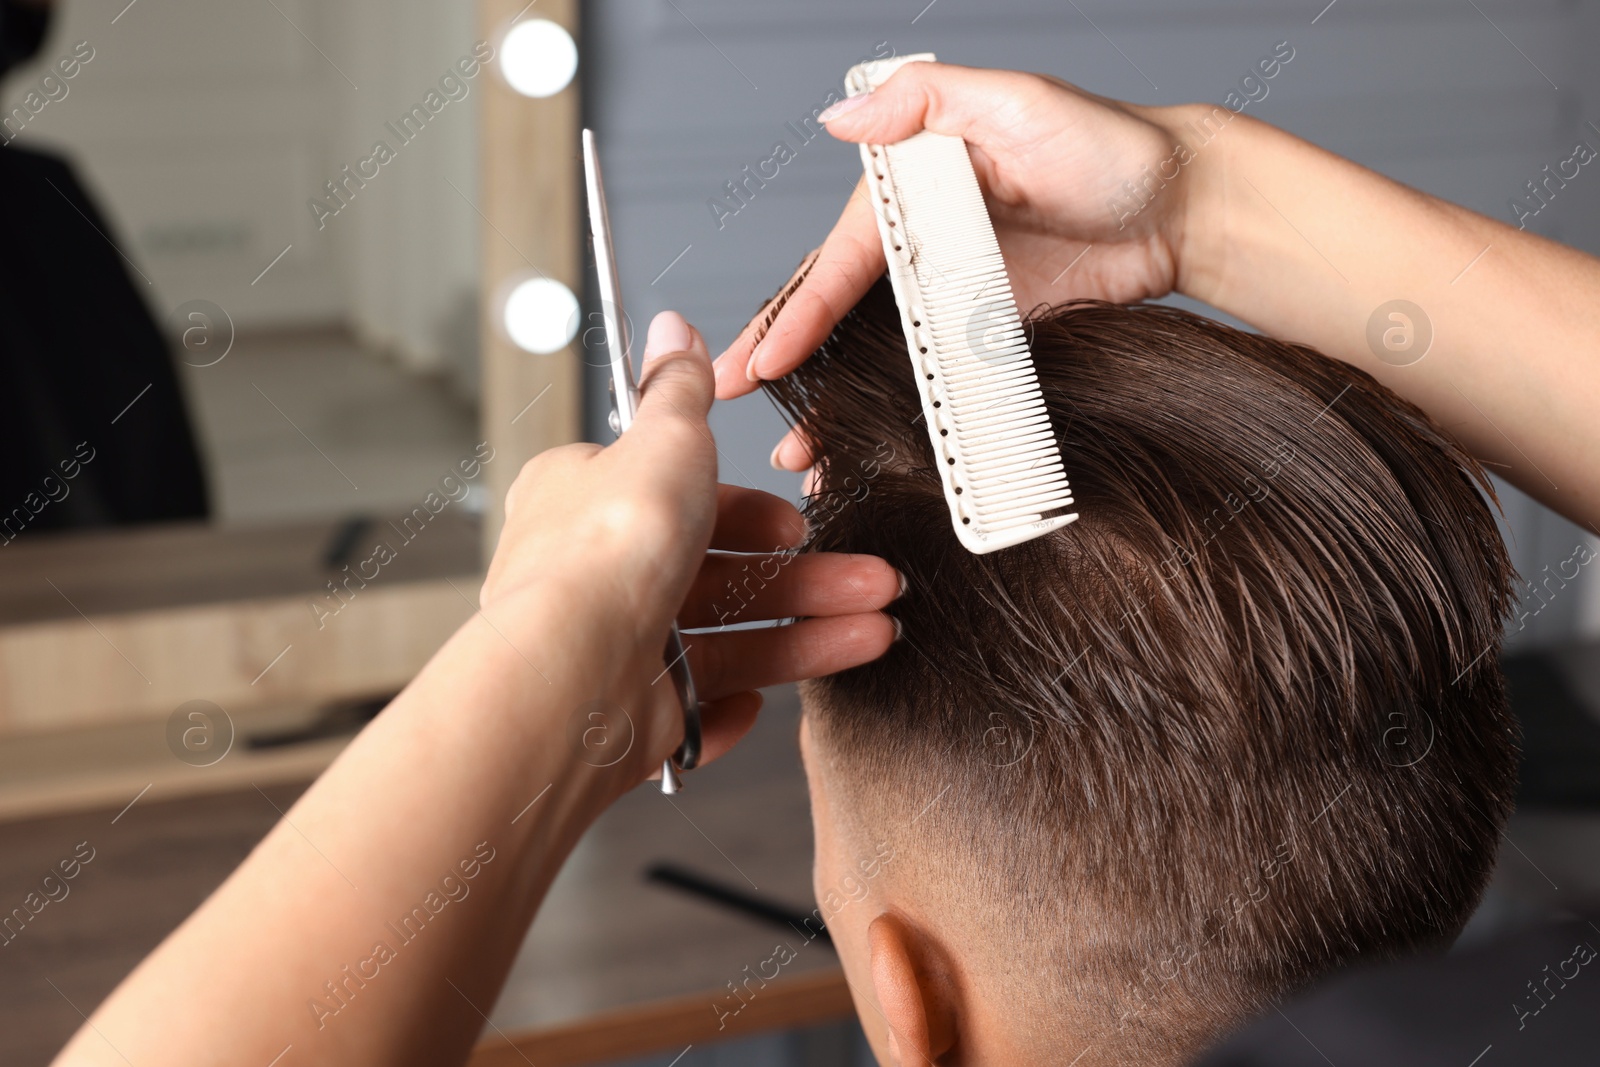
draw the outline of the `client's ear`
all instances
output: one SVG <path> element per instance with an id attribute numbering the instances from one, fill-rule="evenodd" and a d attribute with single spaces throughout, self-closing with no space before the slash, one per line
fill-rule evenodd
<path id="1" fill-rule="evenodd" d="M 881 914 L 872 920 L 868 929 L 871 977 L 874 993 L 888 1029 L 888 1050 L 896 1064 L 913 1067 L 936 1062 L 956 1045 L 958 1036 L 958 1001 L 955 982 L 944 953 L 936 943 L 895 915 Z"/>

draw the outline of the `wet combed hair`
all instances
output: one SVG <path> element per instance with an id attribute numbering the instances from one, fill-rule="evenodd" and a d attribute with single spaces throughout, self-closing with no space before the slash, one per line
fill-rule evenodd
<path id="1" fill-rule="evenodd" d="M 1030 318 L 1032 351 L 1082 517 L 1048 536 L 988 555 L 968 554 L 953 534 L 890 288 L 881 280 L 802 368 L 766 389 L 791 420 L 804 423 L 818 461 L 809 549 L 879 554 L 908 577 L 910 591 L 891 608 L 905 635 L 882 659 L 808 684 L 803 691 L 814 735 L 860 833 L 908 844 L 912 864 L 939 881 L 943 912 L 989 942 L 971 955 L 1010 984 L 1018 1025 L 1076 1035 L 1137 1063 L 1183 1058 L 1273 999 L 1342 963 L 1446 943 L 1463 927 L 1485 888 L 1514 793 L 1519 740 L 1497 655 L 1513 572 L 1483 492 L 1493 495 L 1481 468 L 1419 410 L 1361 371 L 1311 351 L 1166 307 L 1077 302 Z"/>

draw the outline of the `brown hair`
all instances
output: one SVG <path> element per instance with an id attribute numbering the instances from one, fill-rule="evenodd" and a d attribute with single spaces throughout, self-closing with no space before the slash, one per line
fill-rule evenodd
<path id="1" fill-rule="evenodd" d="M 1420 411 L 1362 372 L 1308 350 L 1166 307 L 1077 302 L 1031 319 L 1031 345 L 1082 518 L 1048 536 L 986 556 L 967 553 L 953 535 L 890 289 L 881 280 L 802 368 L 766 389 L 790 419 L 804 423 L 819 464 L 809 548 L 880 554 L 909 578 L 909 593 L 891 608 L 905 635 L 881 660 L 810 683 L 804 690 L 812 729 L 861 821 L 879 823 L 950 788 L 912 840 L 947 872 L 951 908 L 1001 937 L 991 955 L 1083 1035 L 1152 1059 L 1188 1053 L 1275 997 L 1356 956 L 1389 956 L 1454 937 L 1486 886 L 1514 793 L 1518 739 L 1496 653 L 1513 573 L 1482 490 L 1493 495 L 1480 467 Z"/>

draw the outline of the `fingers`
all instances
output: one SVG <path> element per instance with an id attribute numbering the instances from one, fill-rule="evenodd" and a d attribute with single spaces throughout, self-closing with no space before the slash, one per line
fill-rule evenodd
<path id="1" fill-rule="evenodd" d="M 802 479 L 801 493 L 803 497 L 815 496 L 819 482 L 819 470 L 814 466 L 806 470 Z"/>
<path id="2" fill-rule="evenodd" d="M 697 767 L 703 767 L 721 757 L 737 745 L 755 724 L 765 699 L 759 691 L 743 691 L 712 701 L 702 700 L 700 704 L 701 724 L 701 752 Z M 661 773 L 659 766 L 648 776 L 648 781 L 659 781 Z"/>
<path id="3" fill-rule="evenodd" d="M 781 377 L 802 363 L 823 341 L 847 311 L 851 309 L 882 274 L 886 265 L 873 211 L 863 180 L 849 199 L 836 225 L 818 252 L 804 278 L 757 341 L 764 315 L 749 325 L 716 363 L 717 395 L 726 400 L 750 393 L 760 381 Z"/>
<path id="4" fill-rule="evenodd" d="M 718 377 L 719 397 L 725 397 L 724 377 L 738 378 L 741 372 L 726 353 L 737 351 L 745 361 L 744 367 L 748 366 L 748 356 L 762 341 L 790 298 L 805 282 L 820 253 L 820 248 L 808 252 L 789 280 L 757 313 L 746 325 L 726 352 L 715 362 L 714 369 Z M 734 381 L 729 384 L 735 388 L 745 388 L 742 382 Z"/>
<path id="5" fill-rule="evenodd" d="M 831 674 L 876 659 L 888 650 L 895 638 L 895 624 L 887 615 L 874 611 L 861 614 L 808 619 L 787 626 L 687 635 L 685 639 L 698 691 L 707 699 L 716 699 L 737 692 Z"/>
<path id="6" fill-rule="evenodd" d="M 798 428 L 791 428 L 774 449 L 769 462 L 775 469 L 796 472 L 805 471 L 813 465 L 814 459 L 809 443 Z"/>
<path id="7" fill-rule="evenodd" d="M 844 141 L 893 144 L 923 129 L 961 137 L 974 147 L 976 159 L 1005 160 L 1014 165 L 1042 135 L 1040 129 L 1058 134 L 1059 120 L 1045 114 L 1047 102 L 1062 93 L 1062 87 L 1036 75 L 918 62 L 906 64 L 874 92 L 839 102 L 823 115 L 830 133 Z M 803 362 L 886 269 L 872 201 L 861 183 L 803 279 L 784 300 L 776 314 L 761 314 L 716 361 L 717 395 L 727 400 L 753 391 L 759 381 L 781 378 Z"/>
<path id="8" fill-rule="evenodd" d="M 822 115 L 831 136 L 854 143 L 894 144 L 924 129 L 958 137 L 980 146 L 1007 132 L 1001 117 L 1012 112 L 1019 102 L 1036 96 L 1046 81 L 1034 75 L 925 62 L 906 63 L 877 90 L 842 102 Z"/>
<path id="9" fill-rule="evenodd" d="M 748 553 L 770 553 L 800 545 L 805 535 L 805 523 L 798 510 L 787 501 L 768 493 L 750 488 L 721 484 L 718 488 L 717 520 L 710 547 L 717 550 Z"/>
<path id="10" fill-rule="evenodd" d="M 868 555 L 836 553 L 810 553 L 794 556 L 772 554 L 760 556 L 708 555 L 692 586 L 678 621 L 683 628 L 709 627 L 796 617 L 829 617 L 881 610 L 900 595 L 900 576 L 896 570 L 880 558 Z"/>
<path id="11" fill-rule="evenodd" d="M 746 735 L 756 722 L 764 698 L 759 692 L 743 691 L 701 705 L 702 746 L 699 766 L 703 767 L 729 751 Z"/>
<path id="12" fill-rule="evenodd" d="M 640 389 L 641 399 L 627 439 L 643 438 L 652 443 L 662 443 L 659 439 L 686 424 L 709 442 L 706 418 L 713 396 L 714 381 L 704 343 L 695 330 L 676 312 L 664 311 L 655 317 L 648 331 Z"/>

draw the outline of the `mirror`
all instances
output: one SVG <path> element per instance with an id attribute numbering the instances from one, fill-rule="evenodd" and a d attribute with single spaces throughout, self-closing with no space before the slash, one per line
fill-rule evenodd
<path id="1" fill-rule="evenodd" d="M 543 345 L 519 349 L 484 303 L 522 272 L 581 291 L 570 176 L 552 143 L 576 144 L 576 54 L 566 5 L 424 3 L 401 8 L 371 0 L 276 0 L 225 6 L 191 0 L 0 0 L 0 183 L 13 207 L 0 288 L 0 346 L 12 409 L 0 458 L 0 738 L 112 723 L 159 723 L 194 699 L 210 701 L 233 718 L 252 709 L 370 702 L 396 690 L 475 607 L 479 572 L 505 490 L 527 456 L 578 435 L 578 378 L 569 344 L 576 322 L 528 321 Z"/>
<path id="2" fill-rule="evenodd" d="M 42 305 L 10 309 L 13 360 L 60 368 L 16 383 L 38 417 L 7 455 L 7 505 L 37 489 L 48 505 L 29 515 L 28 531 L 199 519 L 227 527 L 406 513 L 477 444 L 477 323 L 476 105 L 492 46 L 476 39 L 470 7 L 438 3 L 398 10 L 366 0 L 285 0 L 222 6 L 191 0 L 39 4 L 10 0 L 4 25 L 8 52 L 24 49 L 27 16 L 49 21 L 35 55 L 5 73 L 7 168 L 34 206 L 19 219 L 27 259 L 70 261 L 77 284 L 37 277 Z M 459 505 L 481 512 L 484 492 L 477 481 Z"/>

